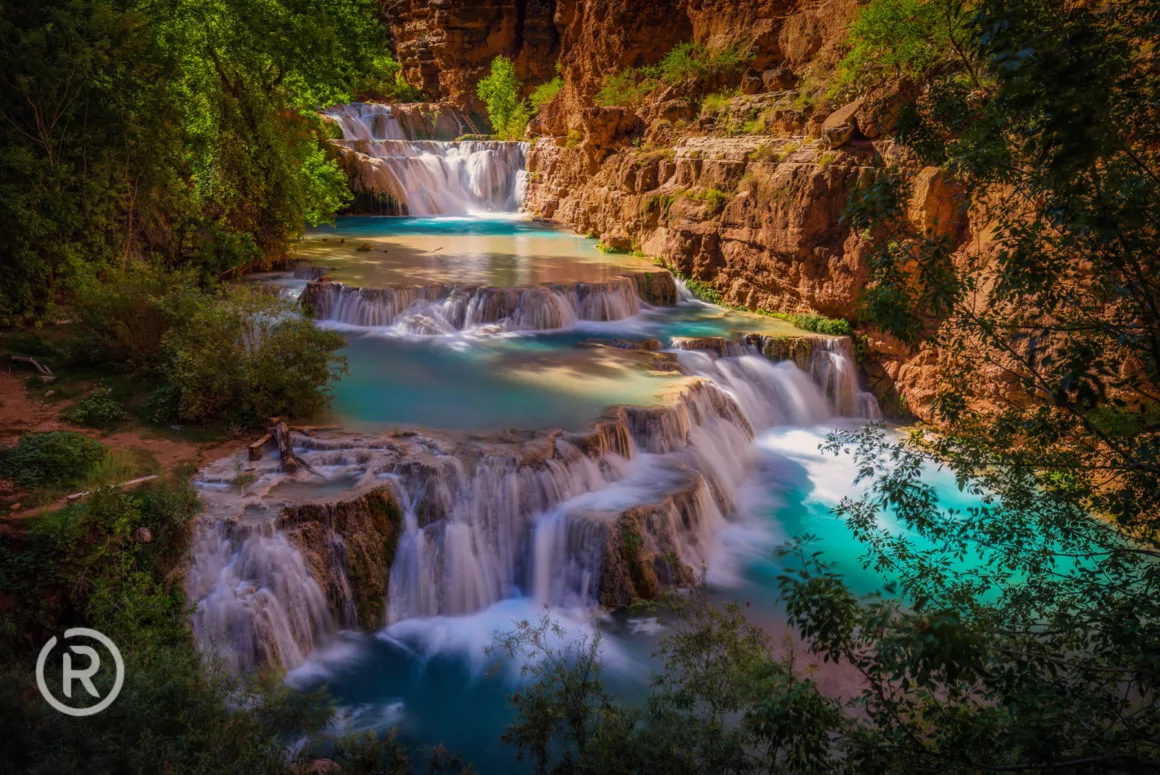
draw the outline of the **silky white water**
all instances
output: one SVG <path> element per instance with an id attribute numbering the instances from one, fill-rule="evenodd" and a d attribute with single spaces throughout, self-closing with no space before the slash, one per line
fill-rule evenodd
<path id="1" fill-rule="evenodd" d="M 325 111 L 343 131 L 342 145 L 360 155 L 352 182 L 352 189 L 389 196 L 401 206 L 402 214 L 421 216 L 478 213 L 517 212 L 522 206 L 526 185 L 525 159 L 527 143 L 494 141 L 444 141 L 409 139 L 390 106 L 353 103 Z"/>

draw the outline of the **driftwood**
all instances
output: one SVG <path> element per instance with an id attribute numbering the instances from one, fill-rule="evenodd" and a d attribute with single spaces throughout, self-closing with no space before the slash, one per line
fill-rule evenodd
<path id="1" fill-rule="evenodd" d="M 272 431 L 279 453 L 282 471 L 292 475 L 299 469 L 301 462 L 294 454 L 289 429 L 286 423 L 277 418 L 271 418 L 275 421 Z"/>
<path id="2" fill-rule="evenodd" d="M 249 445 L 249 459 L 252 461 L 260 460 L 263 454 L 263 448 L 272 438 L 272 434 L 267 433 L 257 441 Z"/>
<path id="3" fill-rule="evenodd" d="M 157 475 L 149 475 L 147 476 L 138 478 L 124 482 L 116 486 L 123 489 L 131 488 L 140 484 L 157 479 Z M 66 496 L 66 501 L 76 501 L 91 494 L 91 491 L 83 491 Z"/>
<path id="4" fill-rule="evenodd" d="M 38 361 L 35 358 L 22 356 L 12 355 L 11 358 L 12 362 L 26 363 L 34 367 L 41 376 L 47 381 L 53 380 L 55 376 L 49 368 Z"/>

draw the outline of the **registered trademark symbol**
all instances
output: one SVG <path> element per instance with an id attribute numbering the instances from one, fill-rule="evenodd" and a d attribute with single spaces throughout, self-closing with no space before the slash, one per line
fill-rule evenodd
<path id="1" fill-rule="evenodd" d="M 36 667 L 37 685 L 45 700 L 55 709 L 65 714 L 78 717 L 95 715 L 110 706 L 119 694 L 124 680 L 124 664 L 119 650 L 112 640 L 96 630 L 85 628 L 71 628 L 64 632 L 65 641 L 75 638 L 87 638 L 97 641 L 112 656 L 116 671 L 114 683 L 109 693 L 95 705 L 79 708 L 70 706 L 56 697 L 50 690 L 45 679 L 45 665 L 57 642 L 57 637 L 52 637 L 41 650 Z M 62 681 L 61 692 L 66 700 L 74 700 L 74 693 L 78 699 L 81 695 L 80 689 L 94 698 L 101 698 L 91 679 L 100 671 L 101 659 L 97 650 L 89 645 L 70 645 L 61 653 L 62 667 Z M 89 660 L 85 666 L 79 667 L 74 663 L 74 656 Z"/>

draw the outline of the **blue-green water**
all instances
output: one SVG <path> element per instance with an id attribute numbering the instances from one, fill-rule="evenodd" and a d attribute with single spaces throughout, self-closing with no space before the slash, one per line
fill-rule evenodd
<path id="1" fill-rule="evenodd" d="M 648 309 L 631 319 L 604 323 L 589 323 L 567 330 L 499 336 L 401 337 L 391 332 L 342 328 L 350 344 L 342 353 L 349 361 L 349 373 L 335 387 L 334 413 L 346 423 L 366 426 L 413 425 L 447 429 L 484 430 L 516 427 L 526 430 L 549 428 L 580 429 L 600 417 L 608 406 L 619 404 L 647 404 L 671 382 L 672 375 L 646 372 L 650 357 L 635 351 L 589 346 L 594 342 L 622 339 L 657 338 L 666 346 L 673 337 L 729 336 L 757 331 L 785 332 L 794 330 L 782 322 L 731 312 L 693 301 L 674 306 Z"/>
<path id="2" fill-rule="evenodd" d="M 494 287 L 508 287 L 570 282 L 604 282 L 626 270 L 656 269 L 648 260 L 629 255 L 604 253 L 596 248 L 597 242 L 554 225 L 511 216 L 416 218 L 358 216 L 339 218 L 335 226 L 312 229 L 295 254 L 315 264 L 330 267 L 333 279 L 366 287 L 380 287 L 452 282 L 462 285 L 478 284 Z"/>

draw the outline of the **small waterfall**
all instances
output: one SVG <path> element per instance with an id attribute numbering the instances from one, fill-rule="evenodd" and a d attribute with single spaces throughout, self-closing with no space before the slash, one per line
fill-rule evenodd
<path id="1" fill-rule="evenodd" d="M 359 288 L 338 283 L 322 283 L 309 286 L 303 295 L 304 301 L 313 307 L 316 319 L 363 327 L 392 327 L 400 334 L 423 335 L 445 335 L 486 326 L 494 326 L 503 331 L 532 330 L 552 330 L 569 327 L 580 320 L 591 321 L 619 320 L 637 314 L 641 309 L 633 278 L 624 277 L 601 283 L 557 284 L 523 288 L 496 288 L 447 284 L 383 289 Z"/>
<path id="2" fill-rule="evenodd" d="M 814 349 L 809 363 L 811 376 L 829 398 L 837 415 L 875 420 L 881 417 L 878 405 L 873 395 L 861 389 L 859 385 L 856 362 L 853 356 L 852 343 L 848 337 L 820 338 L 819 346 Z"/>
<path id="3" fill-rule="evenodd" d="M 689 372 L 710 379 L 732 394 L 754 427 L 763 429 L 777 425 L 814 425 L 827 419 L 832 415 L 825 395 L 813 381 L 792 362 L 786 361 L 774 363 L 759 355 L 751 354 L 715 358 L 705 351 L 686 351 L 679 353 L 680 364 Z"/>
<path id="4" fill-rule="evenodd" d="M 456 497 L 448 513 L 440 520 L 421 527 L 412 513 L 407 516 L 406 528 L 391 574 L 388 614 L 391 623 L 414 616 L 473 613 L 515 593 L 524 564 L 523 547 L 536 517 L 562 502 L 606 485 L 624 474 L 625 461 L 615 456 L 592 458 L 562 439 L 556 443 L 560 457 L 547 460 L 540 466 L 527 466 L 510 457 L 485 458 L 472 474 L 462 475 L 456 486 Z"/>
<path id="5" fill-rule="evenodd" d="M 353 103 L 329 109 L 325 114 L 337 123 L 344 135 L 340 145 L 356 155 L 354 164 L 347 164 L 354 191 L 385 195 L 397 202 L 407 215 L 424 216 L 486 212 L 517 212 L 522 206 L 526 183 L 526 143 L 493 141 L 441 141 L 417 139 L 415 127 L 401 123 L 392 106 Z"/>
<path id="6" fill-rule="evenodd" d="M 187 580 L 187 599 L 198 601 L 192 617 L 193 632 L 201 652 L 219 658 L 233 674 L 270 661 L 290 670 L 302 664 L 306 655 L 336 630 L 323 590 L 309 572 L 303 557 L 283 533 L 268 525 L 242 527 L 220 522 L 200 528 L 191 550 L 192 561 Z"/>
<path id="7" fill-rule="evenodd" d="M 721 337 L 676 337 L 670 347 L 681 352 L 680 359 L 690 372 L 713 380 L 730 390 L 746 408 L 750 418 L 758 426 L 815 424 L 832 415 L 874 420 L 881 417 L 875 397 L 860 388 L 852 344 L 848 337 L 790 337 L 749 335 L 738 341 L 727 341 Z M 830 405 L 824 410 L 818 407 L 813 386 L 819 387 Z M 776 376 L 763 365 L 763 361 L 776 361 L 784 373 Z M 803 378 L 814 383 L 807 390 L 802 384 Z M 778 414 L 783 409 L 791 410 L 788 416 Z"/>

